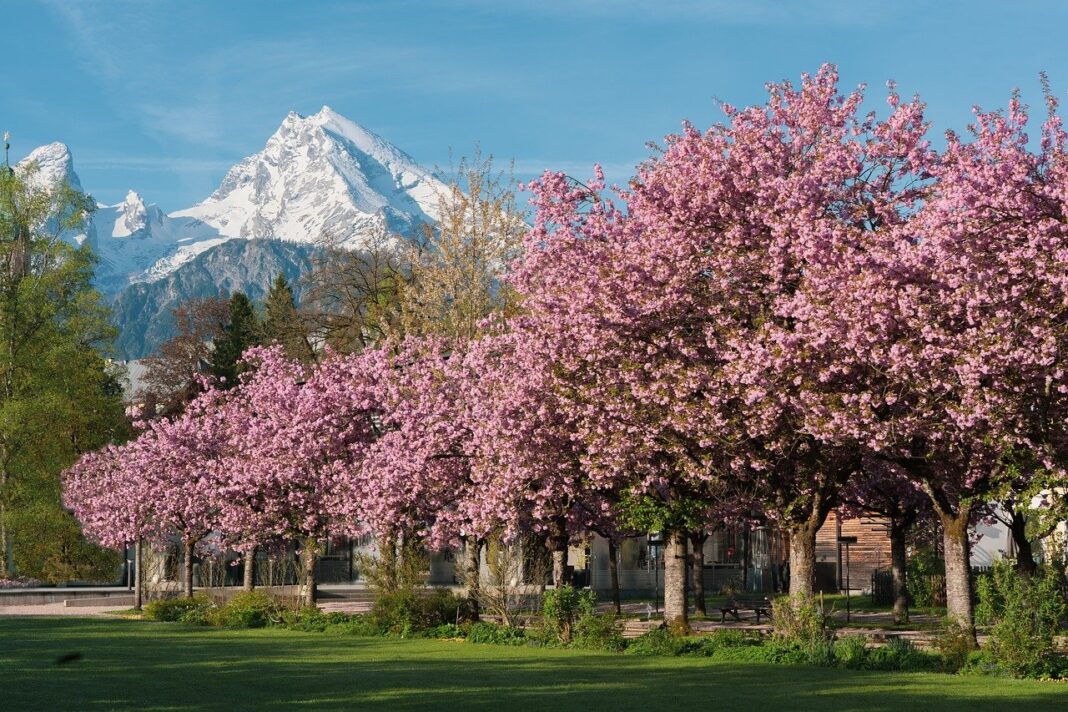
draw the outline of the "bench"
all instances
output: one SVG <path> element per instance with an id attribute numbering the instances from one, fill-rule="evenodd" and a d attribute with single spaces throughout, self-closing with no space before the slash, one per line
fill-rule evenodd
<path id="1" fill-rule="evenodd" d="M 721 614 L 721 623 L 725 622 L 725 618 L 728 613 L 734 616 L 736 620 L 741 621 L 739 610 L 752 610 L 756 616 L 756 623 L 760 623 L 761 615 L 770 619 L 772 604 L 766 596 L 736 596 L 730 598 L 722 605 L 717 607 Z"/>

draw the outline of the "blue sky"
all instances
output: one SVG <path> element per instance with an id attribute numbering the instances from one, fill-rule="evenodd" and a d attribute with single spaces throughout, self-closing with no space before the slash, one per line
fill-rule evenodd
<path id="1" fill-rule="evenodd" d="M 289 110 L 314 114 L 324 103 L 387 138 L 428 166 L 448 164 L 449 150 L 469 154 L 476 143 L 500 159 L 515 159 L 521 178 L 551 167 L 586 177 L 593 162 L 603 163 L 612 179 L 623 181 L 649 152 L 645 145 L 676 129 L 685 117 L 704 127 L 719 118 L 716 98 L 739 105 L 761 101 L 765 81 L 794 78 L 826 61 L 838 63 L 845 86 L 868 82 L 872 105 L 880 107 L 884 81 L 896 78 L 904 95 L 920 92 L 938 129 L 964 127 L 972 105 L 1003 106 L 1014 86 L 1036 107 L 1041 106 L 1038 73 L 1047 70 L 1058 96 L 1068 100 L 1068 2 L 935 2 L 644 0 L 497 0 L 322 2 L 121 2 L 4 0 L 2 14 L 5 59 L 0 94 L 0 127 L 12 131 L 14 158 L 54 139 L 70 144 L 83 185 L 101 201 L 118 202 L 130 187 L 170 211 L 207 197 L 232 163 L 259 149 Z"/>

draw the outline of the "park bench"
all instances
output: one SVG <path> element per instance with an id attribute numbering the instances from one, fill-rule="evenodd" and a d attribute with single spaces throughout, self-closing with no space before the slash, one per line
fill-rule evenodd
<path id="1" fill-rule="evenodd" d="M 760 623 L 761 615 L 770 619 L 772 604 L 766 596 L 732 596 L 723 604 L 717 607 L 721 614 L 721 622 L 725 622 L 725 618 L 728 613 L 734 616 L 736 620 L 741 621 L 739 610 L 752 610 L 756 616 L 756 622 Z"/>

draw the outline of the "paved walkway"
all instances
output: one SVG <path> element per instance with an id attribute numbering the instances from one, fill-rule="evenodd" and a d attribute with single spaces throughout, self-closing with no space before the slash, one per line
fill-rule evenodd
<path id="1" fill-rule="evenodd" d="M 64 601 L 55 603 L 22 605 L 12 606 L 0 606 L 0 616 L 102 616 L 118 610 L 123 610 L 129 607 L 127 606 L 113 604 L 108 606 L 65 606 Z"/>

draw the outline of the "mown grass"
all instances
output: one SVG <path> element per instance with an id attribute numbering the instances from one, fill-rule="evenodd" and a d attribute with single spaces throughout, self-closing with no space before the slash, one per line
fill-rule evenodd
<path id="1" fill-rule="evenodd" d="M 364 708 L 412 709 L 595 710 L 661 709 L 774 710 L 934 710 L 1068 709 L 1068 684 L 915 673 L 858 672 L 818 668 L 725 663 L 689 658 L 638 658 L 607 653 L 483 645 L 451 641 L 409 640 L 345 637 L 271 629 L 233 631 L 128 620 L 57 618 L 0 618 L 0 707 L 13 710 L 106 709 L 171 710 L 324 710 Z"/>

